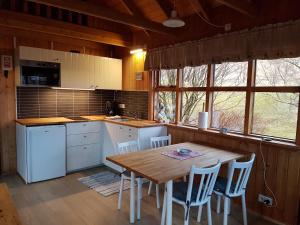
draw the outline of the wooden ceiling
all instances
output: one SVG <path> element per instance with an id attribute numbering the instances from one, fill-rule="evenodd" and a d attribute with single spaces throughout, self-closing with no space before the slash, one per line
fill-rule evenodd
<path id="1" fill-rule="evenodd" d="M 145 44 L 151 47 L 166 44 L 174 43 L 187 40 L 199 39 L 203 37 L 225 32 L 224 27 L 219 26 L 230 22 L 233 31 L 271 23 L 275 23 L 300 18 L 300 14 L 297 10 L 300 4 L 299 0 L 257 0 L 0 0 L 0 16 L 7 18 L 10 22 L 8 26 L 6 20 L 0 21 L 0 26 L 7 26 L 22 29 L 29 28 L 30 24 L 34 21 L 41 26 L 47 25 L 50 33 L 59 33 L 56 27 L 62 27 L 68 30 L 67 22 L 72 23 L 68 28 L 73 32 L 71 36 L 75 36 L 78 28 L 80 38 L 107 44 L 128 47 L 135 45 Z M 171 10 L 175 7 L 179 15 L 187 24 L 184 28 L 171 29 L 163 26 L 162 22 L 169 17 Z M 69 32 L 64 30 L 63 34 L 68 36 Z M 45 15 L 41 12 L 44 7 L 46 11 Z M 36 16 L 44 17 L 37 20 Z M 210 24 L 217 24 L 219 27 L 214 26 Z M 41 31 L 42 27 L 35 28 Z M 111 34 L 112 41 L 108 40 Z M 21 19 L 22 23 L 16 21 Z M 87 32 L 91 34 L 82 35 Z M 25 22 L 29 23 L 24 25 Z"/>

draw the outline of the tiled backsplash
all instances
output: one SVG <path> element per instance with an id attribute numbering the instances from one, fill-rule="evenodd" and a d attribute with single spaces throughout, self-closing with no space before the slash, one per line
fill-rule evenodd
<path id="1" fill-rule="evenodd" d="M 45 117 L 68 116 L 93 115 L 105 114 L 105 105 L 106 101 L 113 101 L 115 93 L 117 103 L 123 103 L 127 106 L 122 112 L 123 115 L 132 116 L 133 112 L 138 114 L 140 118 L 147 119 L 148 117 L 148 92 L 134 92 L 122 91 L 100 90 L 92 91 L 56 89 L 29 87 L 17 87 L 17 112 L 18 118 L 34 118 Z"/>

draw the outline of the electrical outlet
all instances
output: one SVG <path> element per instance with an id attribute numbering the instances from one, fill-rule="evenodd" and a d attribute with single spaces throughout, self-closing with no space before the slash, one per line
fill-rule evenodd
<path id="1" fill-rule="evenodd" d="M 268 206 L 272 206 L 273 202 L 273 199 L 270 197 L 260 194 L 258 196 L 258 202 L 260 202 Z"/>

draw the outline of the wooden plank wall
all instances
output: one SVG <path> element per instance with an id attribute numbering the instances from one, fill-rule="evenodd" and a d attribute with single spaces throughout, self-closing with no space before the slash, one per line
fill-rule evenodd
<path id="1" fill-rule="evenodd" d="M 91 42 L 49 35 L 18 30 L 0 28 L 0 55 L 6 54 L 10 55 L 14 55 L 14 37 L 16 37 L 16 42 L 17 46 L 21 45 L 49 49 L 54 48 L 52 49 L 64 51 L 76 50 L 82 53 L 104 56 L 111 56 L 114 49 L 112 49 L 107 45 L 102 45 L 98 43 Z M 5 174 L 14 173 L 16 170 L 16 151 L 15 130 L 16 108 L 15 84 L 14 71 L 10 72 L 8 78 L 5 78 L 1 68 L 0 73 L 0 152 L 1 174 Z"/>
<path id="2" fill-rule="evenodd" d="M 260 152 L 260 141 L 251 141 L 240 138 L 208 132 L 188 128 L 169 126 L 168 131 L 172 136 L 172 142 L 175 143 L 190 141 L 222 148 L 230 150 L 242 150 L 256 153 L 256 159 L 249 182 L 247 189 L 247 207 L 252 210 L 264 216 L 282 223 L 294 225 L 299 223 L 300 176 L 300 151 L 292 147 L 277 146 L 273 144 L 267 143 L 261 145 L 262 152 L 266 161 L 267 168 L 266 179 L 269 185 L 274 192 L 276 196 L 278 204 L 277 208 L 269 208 L 256 201 L 259 193 L 271 196 L 271 193 L 265 188 L 263 176 L 263 162 Z M 223 171 L 221 175 L 226 175 Z"/>
<path id="3" fill-rule="evenodd" d="M 144 71 L 144 65 L 146 54 L 147 53 L 137 53 L 139 54 L 134 54 L 123 58 L 122 68 L 123 72 L 123 82 L 122 80 L 123 86 L 123 90 L 134 91 L 148 91 L 149 89 L 149 73 L 148 71 Z M 136 78 L 136 73 L 138 72 L 143 72 L 142 79 L 137 81 Z"/>

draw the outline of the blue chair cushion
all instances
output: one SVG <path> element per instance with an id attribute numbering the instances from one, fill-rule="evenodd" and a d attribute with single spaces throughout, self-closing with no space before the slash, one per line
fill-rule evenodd
<path id="1" fill-rule="evenodd" d="M 219 192 L 225 194 L 227 183 L 227 178 L 222 177 L 218 177 L 214 187 L 214 191 Z M 230 192 L 234 192 L 234 190 L 236 186 L 236 185 L 233 181 L 230 188 Z"/>
<path id="2" fill-rule="evenodd" d="M 188 186 L 188 182 L 175 182 L 173 186 L 173 197 L 179 200 L 184 202 L 186 201 Z M 194 187 L 192 188 L 191 201 L 191 202 L 195 202 L 197 197 L 198 192 L 198 188 Z M 199 185 L 196 186 L 199 187 Z"/>

